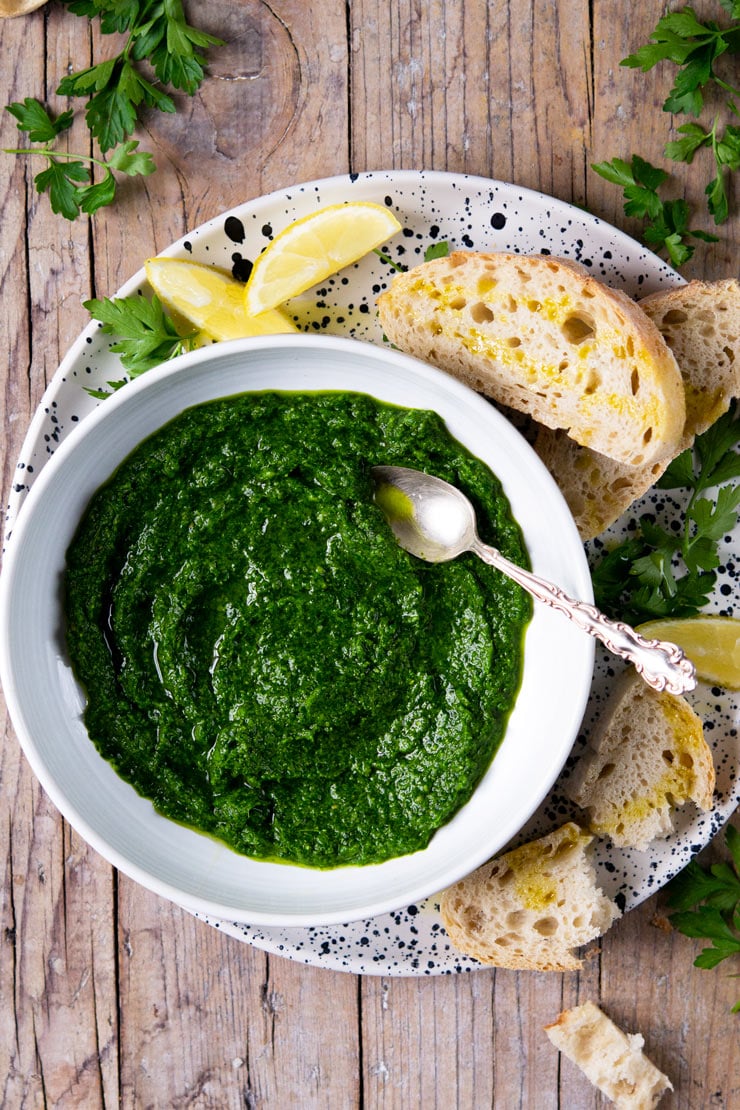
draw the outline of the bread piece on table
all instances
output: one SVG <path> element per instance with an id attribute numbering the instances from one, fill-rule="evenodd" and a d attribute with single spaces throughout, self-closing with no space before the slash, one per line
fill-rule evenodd
<path id="1" fill-rule="evenodd" d="M 595 873 L 585 851 L 593 838 L 571 822 L 540 839 L 525 844 L 487 863 L 442 893 L 440 906 L 442 919 L 452 944 L 458 949 L 485 964 L 521 970 L 564 971 L 582 968 L 582 961 L 572 951 L 603 934 L 620 915 L 619 908 L 596 886 Z"/>
<path id="2" fill-rule="evenodd" d="M 685 404 L 681 378 L 674 357 L 656 327 L 629 297 L 598 282 L 579 264 L 549 256 L 453 252 L 449 257 L 433 260 L 397 276 L 377 302 L 381 321 L 388 338 L 402 350 L 437 365 L 498 402 L 525 413 L 547 427 L 565 429 L 577 441 L 629 465 L 646 465 L 674 454 L 684 426 Z"/>
<path id="3" fill-rule="evenodd" d="M 673 831 L 672 810 L 690 799 L 704 811 L 712 808 L 715 774 L 711 752 L 704 738 L 702 722 L 684 698 L 650 689 L 635 670 L 628 670 L 619 684 L 567 787 L 568 796 L 587 812 L 589 829 L 593 834 L 611 838 L 615 845 L 645 850 L 655 838 L 666 836 Z"/>
<path id="4" fill-rule="evenodd" d="M 690 446 L 696 436 L 704 431 L 727 410 L 733 397 L 740 395 L 740 281 L 729 279 L 712 283 L 695 281 L 681 287 L 653 294 L 640 301 L 639 306 L 654 322 L 673 352 L 683 379 L 686 405 L 686 421 L 676 454 Z M 593 538 L 615 521 L 661 477 L 669 462 L 669 458 L 639 467 L 625 465 L 578 444 L 565 433 L 541 427 L 534 444 L 536 451 L 559 485 L 572 512 L 581 537 L 585 540 Z"/>
<path id="5" fill-rule="evenodd" d="M 544 1027 L 552 1044 L 581 1069 L 588 1079 L 621 1110 L 654 1110 L 666 1090 L 673 1090 L 672 1082 L 643 1054 L 644 1038 L 639 1034 L 626 1034 L 601 1010 L 592 1002 L 588 1001 L 562 1013 L 555 1022 Z"/>

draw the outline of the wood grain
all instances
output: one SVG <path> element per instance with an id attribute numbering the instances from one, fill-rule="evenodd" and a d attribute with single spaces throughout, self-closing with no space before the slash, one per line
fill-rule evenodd
<path id="1" fill-rule="evenodd" d="M 593 1110 L 606 1104 L 574 1067 L 557 1056 L 541 1029 L 560 1009 L 591 997 L 627 1028 L 642 1030 L 652 1058 L 672 1076 L 676 1089 L 663 1105 L 685 1109 L 740 1106 L 740 1063 L 737 1050 L 737 980 L 691 967 L 698 945 L 655 926 L 658 896 L 614 926 L 582 973 L 554 976 L 492 971 L 425 979 L 365 978 L 301 966 L 234 941 L 115 872 L 67 826 L 38 786 L 4 716 L 0 772 L 3 868 L 0 1012 L 13 1018 L 0 1024 L 0 1104 L 5 1107 L 335 1107 Z M 663 5 L 590 4 L 587 0 L 356 0 L 308 5 L 302 0 L 212 0 L 191 17 L 227 43 L 211 53 L 210 75 L 195 98 L 179 97 L 177 115 L 147 114 L 137 136 L 159 165 L 153 178 L 124 182 L 116 206 L 72 225 L 54 216 L 32 187 L 38 164 L 4 155 L 0 158 L 0 323 L 2 335 L 3 496 L 11 487 L 25 429 L 60 358 L 87 320 L 80 302 L 91 293 L 110 295 L 151 255 L 194 226 L 249 198 L 298 181 L 371 168 L 443 169 L 502 178 L 581 204 L 633 234 L 640 229 L 624 217 L 620 192 L 589 170 L 592 161 L 638 152 L 658 165 L 675 121 L 660 111 L 668 77 L 659 70 L 643 75 L 619 66 L 620 59 L 646 39 Z M 108 55 L 116 44 L 57 4 L 20 19 L 0 21 L 2 103 L 36 95 L 63 109 L 54 91 L 63 73 Z M 699 247 L 686 275 L 716 277 L 735 273 L 740 223 L 734 216 L 713 248 Z M 676 167 L 670 187 L 700 210 L 707 166 Z M 87 130 L 79 120 L 69 136 L 70 149 L 88 150 Z M 2 112 L 1 146 L 17 145 L 15 122 Z M 717 17 L 715 3 L 696 3 L 698 13 Z"/>

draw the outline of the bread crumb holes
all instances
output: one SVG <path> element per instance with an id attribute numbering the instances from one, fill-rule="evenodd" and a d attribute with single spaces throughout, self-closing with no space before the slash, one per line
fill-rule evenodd
<path id="1" fill-rule="evenodd" d="M 574 345 L 579 345 L 587 339 L 595 335 L 595 329 L 594 322 L 586 316 L 582 315 L 573 315 L 566 318 L 561 326 L 561 330 L 566 341 Z"/>

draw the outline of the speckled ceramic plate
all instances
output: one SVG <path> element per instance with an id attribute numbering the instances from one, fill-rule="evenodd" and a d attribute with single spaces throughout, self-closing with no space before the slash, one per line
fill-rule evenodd
<path id="1" fill-rule="evenodd" d="M 293 219 L 326 205 L 356 198 L 386 203 L 396 212 L 405 230 L 391 242 L 391 258 L 399 264 L 414 265 L 434 241 L 448 241 L 451 247 L 550 253 L 581 261 L 600 279 L 634 297 L 681 283 L 682 279 L 658 258 L 625 235 L 587 213 L 549 197 L 500 182 L 444 173 L 380 171 L 299 185 L 247 203 L 189 233 L 165 253 L 212 263 L 245 278 L 251 261 L 269 239 Z M 360 973 L 392 975 L 452 974 L 481 966 L 450 948 L 433 897 L 425 903 L 349 925 L 314 928 L 264 929 L 206 918 L 212 926 L 258 947 L 304 963 Z M 703 816 L 690 804 L 677 814 L 675 835 L 643 853 L 617 850 L 607 840 L 596 843 L 596 862 L 601 886 L 627 910 L 663 886 L 718 830 L 740 802 L 740 708 L 738 695 L 701 685 L 688 698 L 702 718 L 718 771 L 714 810 Z M 105 382 L 122 377 L 121 367 L 97 325 L 91 324 L 80 336 L 57 371 L 31 425 L 18 463 L 6 515 L 6 539 L 11 541 L 14 520 L 35 477 L 70 429 L 98 404 L 82 387 L 104 387 Z M 373 304 L 392 276 L 391 266 L 374 254 L 290 304 L 294 316 L 303 328 L 384 343 Z M 712 608 L 717 612 L 736 615 L 740 597 L 733 557 L 740 544 L 740 527 L 726 541 Z M 584 721 L 584 736 L 596 720 L 615 678 L 614 660 L 599 649 L 591 698 Z M 558 783 L 521 837 L 543 833 L 572 814 Z M 656 491 L 632 510 L 631 517 L 649 509 L 662 517 L 678 514 L 682 505 Z M 145 285 L 141 270 L 117 294 L 126 295 Z M 584 741 L 581 737 L 563 774 L 565 778 Z M 624 534 L 626 519 L 610 530 L 615 539 Z"/>

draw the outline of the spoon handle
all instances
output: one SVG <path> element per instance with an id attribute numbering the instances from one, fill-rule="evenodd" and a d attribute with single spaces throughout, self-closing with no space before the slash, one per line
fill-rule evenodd
<path id="1" fill-rule="evenodd" d="M 648 685 L 656 690 L 677 694 L 693 689 L 696 684 L 695 667 L 678 646 L 670 642 L 644 638 L 626 623 L 609 619 L 592 604 L 573 599 L 558 586 L 515 565 L 493 548 L 476 539 L 471 548 L 481 559 L 514 580 L 534 597 L 566 615 L 580 628 L 602 642 L 610 651 L 633 664 Z"/>

